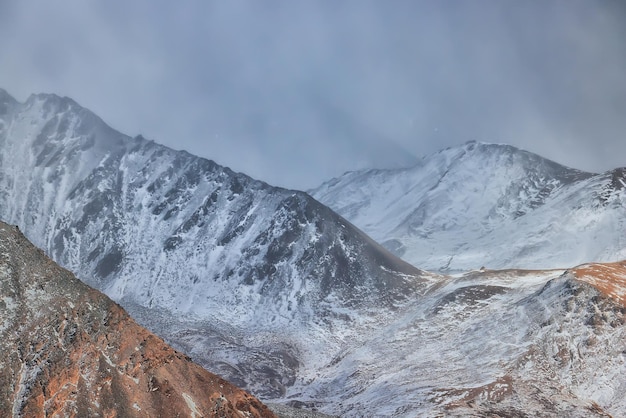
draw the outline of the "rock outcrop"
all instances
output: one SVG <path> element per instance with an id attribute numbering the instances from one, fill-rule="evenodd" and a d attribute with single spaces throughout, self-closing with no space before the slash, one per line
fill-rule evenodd
<path id="1" fill-rule="evenodd" d="M 0 354 L 0 416 L 26 417 L 45 416 L 74 417 L 186 417 L 273 417 L 272 412 L 257 399 L 195 364 L 186 356 L 169 347 L 161 339 L 135 323 L 120 306 L 98 291 L 90 288 L 78 280 L 68 271 L 58 266 L 41 251 L 28 242 L 16 227 L 0 223 Z"/>

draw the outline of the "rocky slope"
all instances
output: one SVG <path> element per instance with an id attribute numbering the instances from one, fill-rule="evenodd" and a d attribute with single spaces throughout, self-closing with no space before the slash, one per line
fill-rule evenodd
<path id="1" fill-rule="evenodd" d="M 17 225 L 53 259 L 122 304 L 132 315 L 206 366 L 265 397 L 281 397 L 299 381 L 306 379 L 298 370 L 310 370 L 327 361 L 339 347 L 385 317 L 431 283 L 430 276 L 397 259 L 345 220 L 304 193 L 276 188 L 187 153 L 174 151 L 139 137 L 131 139 L 111 129 L 96 116 L 70 99 L 49 95 L 33 95 L 24 103 L 18 103 L 2 90 L 0 102 L 0 217 Z"/>
<path id="2" fill-rule="evenodd" d="M 25 239 L 15 227 L 0 222 L 0 353 L 0 415 L 18 417 L 50 416 L 111 417 L 199 416 L 272 417 L 272 413 L 255 398 L 191 362 L 189 358 L 166 345 L 162 340 L 138 325 L 116 304 L 103 294 L 86 286 L 66 270 L 59 267 Z"/>
<path id="3" fill-rule="evenodd" d="M 626 289 L 626 262 L 615 265 L 587 265 L 571 270 L 534 271 L 509 270 L 497 271 L 476 271 L 448 279 L 404 309 L 383 328 L 371 333 L 359 346 L 343 352 L 330 364 L 321 369 L 308 391 L 309 400 L 322 399 L 326 402 L 325 412 L 345 416 L 376 416 L 543 417 L 566 416 L 571 417 L 622 416 L 626 410 L 626 341 L 625 308 L 622 297 Z"/>
<path id="4" fill-rule="evenodd" d="M 595 261 L 613 261 L 626 258 L 626 238 L 623 233 L 626 228 L 626 170 L 618 169 L 602 174 L 587 173 L 565 167 L 536 155 L 507 145 L 469 143 L 461 147 L 448 149 L 426 157 L 416 167 L 400 170 L 376 170 L 352 172 L 326 183 L 311 193 L 314 197 L 331 207 L 393 252 L 414 265 L 433 271 L 462 271 L 486 266 L 492 268 L 557 268 Z"/>

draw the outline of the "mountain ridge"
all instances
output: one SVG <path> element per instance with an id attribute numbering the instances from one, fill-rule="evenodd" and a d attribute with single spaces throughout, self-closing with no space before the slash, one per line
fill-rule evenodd
<path id="1" fill-rule="evenodd" d="M 431 284 L 436 276 L 426 273 L 393 256 L 344 219 L 303 192 L 275 188 L 207 160 L 170 149 L 138 137 L 131 138 L 109 128 L 101 119 L 71 101 L 52 95 L 33 95 L 25 104 L 16 104 L 0 116 L 0 145 L 5 152 L 0 157 L 0 216 L 15 224 L 62 265 L 125 306 L 134 317 L 146 309 L 156 309 L 164 315 L 144 315 L 142 324 L 164 336 L 171 343 L 175 330 L 168 326 L 168 314 L 190 327 L 184 338 L 213 342 L 193 357 L 206 367 L 217 367 L 226 378 L 253 385 L 256 394 L 277 398 L 290 388 L 304 364 L 317 364 L 366 328 L 375 324 Z M 242 346 L 244 361 L 221 353 L 221 344 L 230 345 L 224 325 L 246 335 L 259 335 Z M 325 348 L 321 351 L 308 346 L 307 334 L 314 335 Z M 343 328 L 343 336 L 328 336 L 329 328 Z M 274 341 L 282 343 L 280 353 L 273 348 Z"/>
<path id="2" fill-rule="evenodd" d="M 149 326 L 203 366 L 269 400 L 347 417 L 425 415 L 430 416 L 604 416 L 624 410 L 626 351 L 622 284 L 601 267 L 528 271 L 492 269 L 483 253 L 474 255 L 469 274 L 441 275 L 418 270 L 386 252 L 349 221 L 304 193 L 275 188 L 202 159 L 104 128 L 66 107 L 46 106 L 36 96 L 28 106 L 16 102 L 0 112 L 0 146 L 7 152 L 0 155 L 0 214 L 40 241 L 47 252 L 114 297 L 141 323 Z M 591 211 L 610 210 L 594 222 L 619 230 L 623 198 L 623 173 L 619 170 L 600 178 L 572 170 L 554 179 L 541 173 L 561 170 L 551 165 L 522 182 L 499 182 L 494 191 L 481 184 L 478 162 L 471 165 L 459 150 L 443 150 L 421 183 L 408 178 L 403 186 L 431 191 L 421 211 L 408 204 L 388 221 L 411 221 L 402 225 L 424 241 L 441 229 L 458 241 L 458 225 L 473 226 L 473 232 L 508 221 L 529 223 L 534 213 L 556 204 Z M 473 213 L 467 211 L 473 192 L 497 198 L 479 209 L 487 217 L 472 223 Z M 524 170 L 493 171 L 491 179 L 517 179 Z M 570 224 L 572 230 L 557 242 L 566 249 L 579 224 Z M 507 229 L 495 237 L 508 244 L 516 241 Z M 433 260 L 455 268 L 457 262 L 446 256 Z M 492 155 L 492 168 L 511 155 Z M 553 212 L 549 221 L 563 220 L 562 212 Z M 457 209 L 458 217 L 450 218 L 447 208 Z M 498 246 L 499 255 L 506 255 L 507 245 Z M 543 235 L 560 226 L 548 224 Z M 434 213 L 439 224 L 428 221 Z M 388 187 L 387 198 L 397 192 Z M 594 193 L 584 193 L 590 185 Z"/>
<path id="3" fill-rule="evenodd" d="M 384 170 L 353 172 L 327 182 L 308 193 L 334 209 L 396 254 L 411 263 L 427 270 L 470 270 L 486 265 L 492 268 L 554 268 L 594 261 L 611 261 L 626 257 L 625 247 L 616 232 L 626 219 L 621 202 L 626 200 L 623 190 L 623 168 L 599 174 L 572 169 L 509 145 L 474 143 L 455 148 L 449 148 L 424 158 L 420 164 L 406 170 Z M 502 242 L 511 243 L 507 248 L 495 248 Z M 567 242 L 567 248 L 559 248 L 560 242 Z"/>

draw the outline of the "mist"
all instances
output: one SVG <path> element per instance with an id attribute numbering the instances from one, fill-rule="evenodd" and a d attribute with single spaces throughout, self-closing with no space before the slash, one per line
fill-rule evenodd
<path id="1" fill-rule="evenodd" d="M 173 148 L 187 150 L 275 185 L 306 189 L 348 170 L 407 166 L 426 154 L 471 140 L 512 144 L 576 168 L 597 172 L 626 165 L 626 156 L 619 152 L 626 128 L 626 13 L 624 3 L 608 1 L 364 1 L 181 1 L 87 2 L 75 0 L 18 2 L 0 1 L 0 58 L 0 86 L 22 102 L 32 93 L 45 92 L 68 96 L 95 112 L 113 127 L 129 135 L 140 134 Z"/>

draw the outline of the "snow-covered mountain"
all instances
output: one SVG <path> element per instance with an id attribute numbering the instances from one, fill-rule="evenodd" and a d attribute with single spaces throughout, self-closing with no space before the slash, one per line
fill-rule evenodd
<path id="1" fill-rule="evenodd" d="M 312 196 L 329 206 L 403 259 L 426 270 L 445 271 L 476 269 L 482 266 L 493 268 L 542 268 L 565 267 L 591 261 L 612 261 L 626 258 L 626 169 L 619 169 L 601 174 L 593 174 L 565 167 L 536 155 L 511 146 L 471 142 L 457 148 L 446 149 L 424 158 L 415 167 L 398 170 L 375 170 L 351 172 L 330 181 L 310 192 Z"/>
<path id="2" fill-rule="evenodd" d="M 22 105 L 0 90 L 0 218 L 19 226 L 31 240 L 40 246 L 58 262 L 123 305 L 144 324 L 179 347 L 187 348 L 200 363 L 265 397 L 284 396 L 301 376 L 297 370 L 306 367 L 313 368 L 354 336 L 373 324 L 431 284 L 430 276 L 394 257 L 348 222 L 304 193 L 276 188 L 187 153 L 174 151 L 139 137 L 129 138 L 113 130 L 93 114 L 70 99 L 51 95 L 33 95 Z"/>
<path id="3" fill-rule="evenodd" d="M 513 270 L 499 271 L 476 271 L 457 277 L 451 277 L 404 309 L 385 327 L 371 333 L 361 345 L 341 353 L 332 363 L 319 371 L 308 392 L 313 399 L 324 399 L 328 404 L 328 411 L 347 416 L 360 416 L 557 417 L 623 416 L 626 409 L 626 327 L 625 323 L 626 263 L 585 265 L 572 270 L 532 271 Z"/>
<path id="4" fill-rule="evenodd" d="M 307 371 L 313 377 L 299 388 L 298 402 L 345 416 L 552 416 L 584 417 L 618 415 L 625 410 L 626 344 L 626 263 L 584 265 L 568 271 L 479 271 L 446 280 L 401 308 L 387 323 L 337 354 L 325 367 Z M 63 411 L 84 415 L 125 411 L 129 415 L 174 413 L 186 408 L 205 408 L 209 416 L 238 416 L 235 409 L 248 411 L 241 416 L 271 415 L 257 401 L 217 377 L 208 376 L 129 319 L 121 309 L 99 293 L 87 288 L 29 244 L 16 228 L 0 223 L 0 269 L 2 326 L 4 355 L 0 356 L 6 391 L 0 398 L 0 408 L 30 415 Z"/>
<path id="5" fill-rule="evenodd" d="M 29 238 L 81 278 L 119 301 L 133 316 L 200 363 L 267 400 L 314 408 L 344 417 L 381 416 L 605 416 L 626 411 L 626 328 L 625 323 L 626 265 L 587 265 L 572 270 L 508 271 L 479 270 L 452 277 L 423 272 L 393 256 L 343 218 L 305 193 L 276 188 L 187 153 L 177 152 L 139 137 L 130 139 L 106 126 L 100 119 L 71 100 L 51 95 L 37 95 L 20 104 L 0 89 L 0 218 L 19 226 Z M 597 176 L 567 169 L 512 148 L 472 145 L 438 154 L 440 164 L 421 162 L 440 174 L 435 180 L 423 176 L 422 185 L 434 181 L 422 212 L 409 208 L 398 224 L 427 235 L 431 213 L 448 220 L 448 240 L 461 239 L 462 221 L 476 229 L 482 224 L 469 216 L 471 194 L 517 196 L 474 211 L 486 211 L 485 225 L 505 225 L 550 207 L 556 217 L 557 202 L 581 215 L 589 203 L 589 225 L 619 227 L 623 198 L 623 171 Z M 479 172 L 467 169 L 476 148 L 493 169 L 490 190 Z M 568 234 L 556 234 L 551 248 L 574 246 Z M 524 177 L 515 162 L 530 158 L 531 175 Z M 482 265 L 500 258 L 495 254 L 480 260 L 480 254 L 471 259 Z M 399 200 L 407 193 L 390 186 L 386 192 Z M 587 196 L 585 187 L 595 184 L 601 188 Z M 375 172 L 383 178 L 385 173 L 409 173 L 413 170 Z M 501 241 L 498 248 L 504 256 L 509 251 Z M 455 185 L 457 194 L 442 193 Z M 501 179 L 517 175 L 518 183 Z M 401 222 L 411 214 L 413 222 Z"/>

